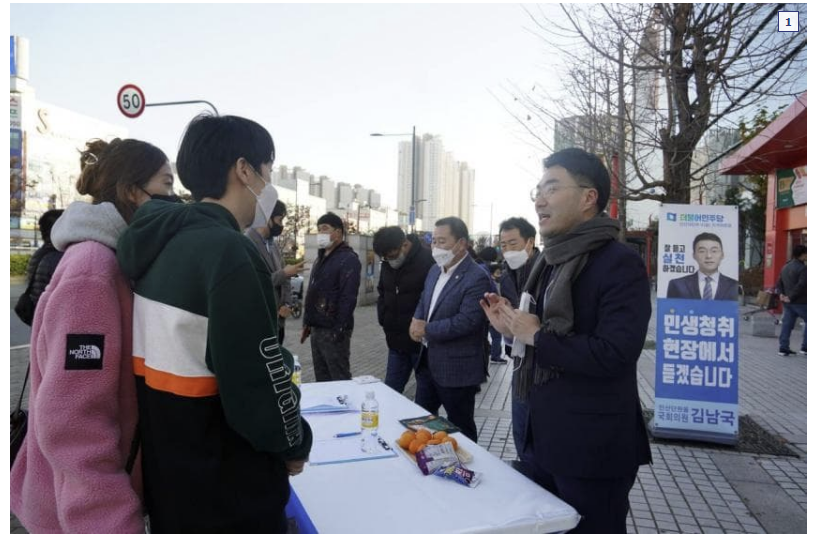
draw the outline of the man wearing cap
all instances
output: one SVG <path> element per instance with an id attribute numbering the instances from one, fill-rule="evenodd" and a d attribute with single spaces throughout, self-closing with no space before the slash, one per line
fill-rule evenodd
<path id="1" fill-rule="evenodd" d="M 275 240 L 283 231 L 283 221 L 287 213 L 286 204 L 278 200 L 273 210 L 271 219 L 261 226 L 247 229 L 246 234 L 258 250 L 263 260 L 270 272 L 278 310 L 278 340 L 281 345 L 284 340 L 285 319 L 291 315 L 292 292 L 290 282 L 290 278 L 296 275 L 303 270 L 304 262 L 292 265 L 283 266 L 283 259 L 280 249 Z"/>
<path id="2" fill-rule="evenodd" d="M 301 336 L 301 344 L 311 335 L 311 346 L 316 382 L 351 379 L 350 360 L 350 341 L 354 326 L 353 312 L 356 306 L 361 274 L 361 264 L 358 256 L 344 240 L 344 226 L 342 218 L 330 212 L 318 218 L 318 258 L 312 269 L 305 301 L 303 330 Z"/>
<path id="3" fill-rule="evenodd" d="M 526 393 L 530 414 L 524 445 L 534 456 L 525 473 L 575 508 L 583 516 L 574 533 L 625 533 L 629 491 L 634 483 L 639 466 L 652 461 L 637 388 L 637 364 L 646 336 L 651 309 L 649 284 L 643 262 L 637 253 L 618 241 L 619 223 L 603 214 L 611 190 L 608 172 L 598 157 L 575 147 L 554 153 L 544 161 L 544 177 L 530 195 L 534 201 L 544 248 L 523 290 L 532 296 L 528 312 L 513 308 L 507 299 L 488 293 L 481 305 L 495 328 L 527 345 L 518 375 L 519 389 Z"/>

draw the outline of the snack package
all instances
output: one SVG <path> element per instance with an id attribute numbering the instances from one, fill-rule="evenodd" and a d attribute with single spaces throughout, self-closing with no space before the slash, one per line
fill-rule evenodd
<path id="1" fill-rule="evenodd" d="M 459 464 L 455 464 L 444 468 L 439 468 L 432 474 L 434 475 L 455 481 L 462 485 L 474 488 L 480 483 L 482 474 L 465 468 Z"/>
<path id="2" fill-rule="evenodd" d="M 452 444 L 448 442 L 434 445 L 428 445 L 416 453 L 416 461 L 418 466 L 424 475 L 429 475 L 434 473 L 437 469 L 450 466 L 455 464 L 459 464 L 459 460 L 454 449 Z"/>

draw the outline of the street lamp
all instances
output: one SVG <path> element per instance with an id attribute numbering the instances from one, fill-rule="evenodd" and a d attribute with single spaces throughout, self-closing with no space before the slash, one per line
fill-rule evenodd
<path id="1" fill-rule="evenodd" d="M 375 137 L 394 136 L 411 136 L 412 138 L 411 180 L 411 201 L 409 213 L 409 223 L 411 227 L 411 232 L 415 232 L 416 208 L 417 199 L 416 186 L 416 173 L 415 168 L 416 154 L 416 127 L 412 125 L 412 133 L 403 133 L 391 134 L 373 133 L 369 136 Z"/>

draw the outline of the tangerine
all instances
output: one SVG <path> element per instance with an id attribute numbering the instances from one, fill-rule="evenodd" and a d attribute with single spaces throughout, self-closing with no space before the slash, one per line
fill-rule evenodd
<path id="1" fill-rule="evenodd" d="M 411 442 L 415 440 L 415 435 L 411 432 L 406 432 L 401 435 L 398 441 L 399 446 L 403 449 L 408 449 Z"/>
<path id="2" fill-rule="evenodd" d="M 421 429 L 417 432 L 416 437 L 416 439 L 421 441 L 426 442 L 431 439 L 432 439 L 432 434 L 426 429 Z"/>
<path id="3" fill-rule="evenodd" d="M 437 440 L 443 440 L 448 437 L 448 433 L 444 431 L 439 431 L 433 434 L 433 438 Z"/>
<path id="4" fill-rule="evenodd" d="M 424 444 L 421 440 L 416 439 L 412 441 L 411 441 L 408 448 L 409 453 L 413 455 L 414 454 L 423 446 L 424 448 Z"/>

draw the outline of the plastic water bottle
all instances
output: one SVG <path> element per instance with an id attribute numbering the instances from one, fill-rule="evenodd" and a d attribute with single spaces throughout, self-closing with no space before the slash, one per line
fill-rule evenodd
<path id="1" fill-rule="evenodd" d="M 302 368 L 297 355 L 293 355 L 294 366 L 292 376 L 292 383 L 300 388 L 301 380 Z"/>
<path id="2" fill-rule="evenodd" d="M 379 445 L 378 433 L 379 415 L 379 405 L 375 397 L 374 391 L 367 391 L 365 399 L 361 406 L 362 448 L 363 452 L 374 452 Z"/>

